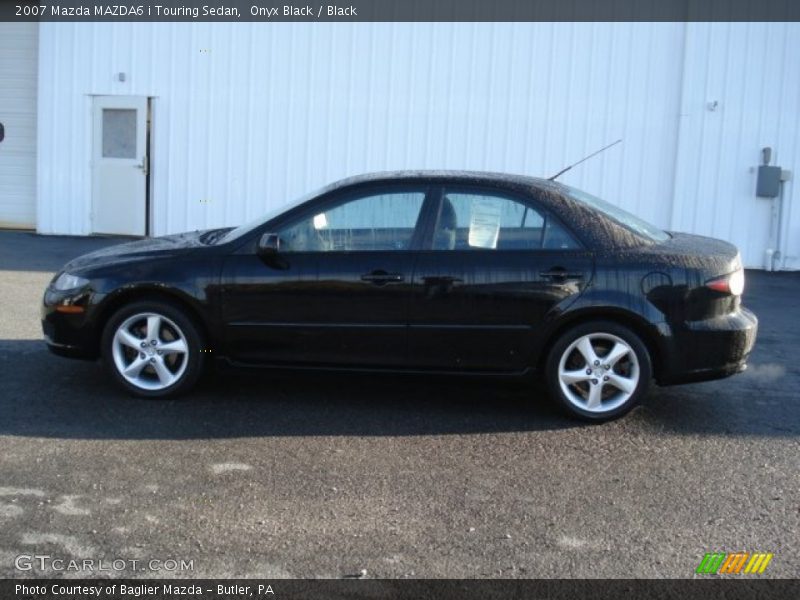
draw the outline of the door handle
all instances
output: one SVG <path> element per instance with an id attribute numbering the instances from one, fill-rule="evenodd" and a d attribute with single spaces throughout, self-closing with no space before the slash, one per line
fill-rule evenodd
<path id="1" fill-rule="evenodd" d="M 399 273 L 389 273 L 383 270 L 376 270 L 361 276 L 361 280 L 363 281 L 372 283 L 376 285 L 384 285 L 388 283 L 399 283 L 404 281 L 404 275 Z"/>
<path id="2" fill-rule="evenodd" d="M 584 275 L 582 272 L 578 272 L 568 271 L 562 268 L 554 268 L 548 271 L 539 272 L 540 277 L 544 279 L 560 280 L 575 279 L 582 279 Z"/>

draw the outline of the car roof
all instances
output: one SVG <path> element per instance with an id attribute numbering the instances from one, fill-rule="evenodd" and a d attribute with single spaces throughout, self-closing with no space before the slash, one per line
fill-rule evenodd
<path id="1" fill-rule="evenodd" d="M 353 176 L 335 182 L 326 187 L 324 191 L 331 191 L 346 187 L 369 183 L 394 183 L 402 181 L 413 181 L 417 180 L 428 181 L 504 185 L 515 187 L 530 187 L 554 191 L 563 192 L 565 188 L 560 184 L 546 179 L 524 175 L 494 172 L 459 170 L 398 170 L 394 171 L 375 172 Z"/>

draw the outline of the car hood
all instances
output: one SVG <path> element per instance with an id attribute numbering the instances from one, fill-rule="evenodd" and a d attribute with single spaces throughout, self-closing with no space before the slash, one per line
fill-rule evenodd
<path id="1" fill-rule="evenodd" d="M 210 230 L 189 232 L 140 240 L 111 246 L 86 254 L 74 259 L 65 265 L 64 270 L 70 272 L 108 265 L 154 258 L 162 258 L 186 253 L 205 246 L 200 240 L 203 235 Z"/>

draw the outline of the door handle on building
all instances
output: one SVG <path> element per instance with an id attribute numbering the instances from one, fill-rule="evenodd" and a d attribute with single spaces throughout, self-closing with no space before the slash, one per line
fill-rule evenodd
<path id="1" fill-rule="evenodd" d="M 143 157 L 141 164 L 135 165 L 135 167 L 142 170 L 147 177 L 148 173 L 148 161 L 147 157 Z"/>

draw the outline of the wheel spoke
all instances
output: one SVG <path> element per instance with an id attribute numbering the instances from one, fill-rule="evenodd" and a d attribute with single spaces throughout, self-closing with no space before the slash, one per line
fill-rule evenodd
<path id="1" fill-rule="evenodd" d="M 622 358 L 630 352 L 630 349 L 627 345 L 617 342 L 615 344 L 608 354 L 600 358 L 603 363 L 612 367 Z"/>
<path id="2" fill-rule="evenodd" d="M 160 333 L 162 318 L 158 315 L 152 315 L 147 317 L 147 339 L 150 341 L 154 340 L 159 341 L 160 339 Z"/>
<path id="3" fill-rule="evenodd" d="M 599 408 L 601 404 L 603 384 L 598 382 L 597 384 L 591 384 L 589 387 L 589 393 L 587 401 L 587 408 L 591 410 Z"/>
<path id="4" fill-rule="evenodd" d="M 628 394 L 632 393 L 636 387 L 636 381 L 630 378 L 625 377 L 615 373 L 609 373 L 609 384 Z"/>
<path id="5" fill-rule="evenodd" d="M 186 343 L 181 337 L 176 340 L 164 343 L 157 347 L 165 354 L 185 354 L 188 350 Z"/>
<path id="6" fill-rule="evenodd" d="M 597 359 L 597 356 L 592 345 L 589 337 L 585 335 L 579 342 L 576 347 L 583 357 L 587 365 L 593 365 Z"/>
<path id="7" fill-rule="evenodd" d="M 140 346 L 143 340 L 138 338 L 128 331 L 123 329 L 119 329 L 116 333 L 115 340 L 119 343 L 134 349 L 138 352 L 140 351 Z"/>
<path id="8" fill-rule="evenodd" d="M 568 385 L 584 381 L 591 379 L 592 375 L 586 373 L 585 369 L 577 369 L 579 370 L 567 371 L 562 371 L 560 377 L 562 381 Z"/>
<path id="9" fill-rule="evenodd" d="M 138 355 L 123 371 L 123 375 L 128 378 L 134 379 L 138 377 L 143 369 L 148 363 L 147 359 L 143 359 Z"/>
<path id="10" fill-rule="evenodd" d="M 161 384 L 165 387 L 172 383 L 175 377 L 171 371 L 167 368 L 162 358 L 157 356 L 156 359 L 153 363 L 151 363 L 155 370 Z"/>

